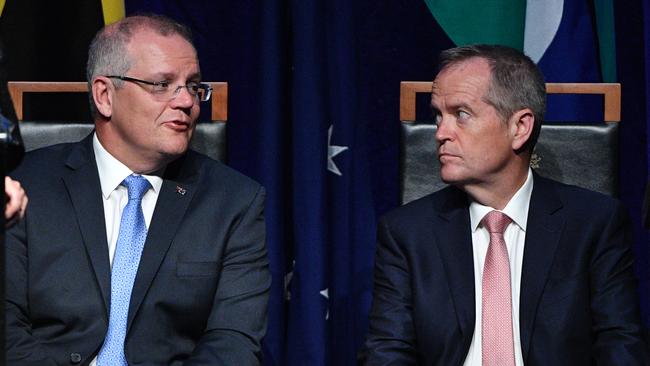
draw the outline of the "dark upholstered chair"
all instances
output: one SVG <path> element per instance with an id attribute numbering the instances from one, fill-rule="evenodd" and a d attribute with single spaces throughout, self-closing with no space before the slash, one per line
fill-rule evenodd
<path id="1" fill-rule="evenodd" d="M 548 94 L 604 94 L 604 121 L 593 122 L 569 122 L 558 124 L 544 124 L 530 165 L 542 175 L 562 182 L 587 188 L 611 195 L 617 195 L 618 157 L 618 126 L 620 119 L 620 84 L 575 84 L 547 83 Z M 415 113 L 416 93 L 431 93 L 431 82 L 402 82 L 400 102 L 401 138 L 400 165 L 401 189 L 401 203 L 406 203 L 435 191 L 445 186 L 439 175 L 439 163 L 437 159 L 435 138 L 436 126 L 432 121 L 416 121 Z"/>
<path id="2" fill-rule="evenodd" d="M 27 151 L 58 143 L 78 141 L 89 134 L 94 128 L 93 123 L 76 123 L 60 121 L 53 122 L 49 121 L 23 121 L 23 93 L 81 92 L 87 92 L 87 83 L 83 82 L 9 82 L 8 85 L 18 120 L 24 144 Z M 227 110 L 227 83 L 208 83 L 214 88 L 211 100 L 211 122 L 198 123 L 191 144 L 192 148 L 217 160 L 226 162 L 226 130 Z"/>

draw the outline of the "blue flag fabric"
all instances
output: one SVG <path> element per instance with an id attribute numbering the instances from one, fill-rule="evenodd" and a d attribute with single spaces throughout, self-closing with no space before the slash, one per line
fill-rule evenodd
<path id="1" fill-rule="evenodd" d="M 370 277 L 374 247 L 374 232 L 375 218 L 370 194 L 363 137 L 364 124 L 358 119 L 358 66 L 355 43 L 354 12 L 351 2 L 343 0 L 310 0 L 293 2 L 293 60 L 292 93 L 293 176 L 294 260 L 293 275 L 287 289 L 290 293 L 287 340 L 287 365 L 353 365 L 355 353 L 363 338 L 366 328 L 366 316 L 370 303 Z"/>

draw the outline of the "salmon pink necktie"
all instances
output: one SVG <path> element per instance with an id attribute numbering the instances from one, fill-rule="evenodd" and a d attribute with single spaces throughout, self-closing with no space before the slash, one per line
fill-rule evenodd
<path id="1" fill-rule="evenodd" d="M 508 255 L 503 233 L 511 220 L 508 216 L 498 211 L 491 211 L 482 220 L 483 226 L 489 231 L 490 239 L 484 266 L 482 282 L 482 366 L 515 366 L 513 334 L 510 267 Z"/>

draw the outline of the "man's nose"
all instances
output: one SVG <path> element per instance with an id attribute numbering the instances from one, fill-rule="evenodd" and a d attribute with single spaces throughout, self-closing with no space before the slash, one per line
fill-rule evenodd
<path id="1" fill-rule="evenodd" d="M 186 108 L 192 107 L 194 103 L 198 103 L 198 98 L 196 95 L 192 95 L 189 91 L 188 87 L 186 85 L 182 86 L 178 86 L 175 92 L 175 96 L 172 101 L 172 103 L 179 107 Z"/>
<path id="2" fill-rule="evenodd" d="M 448 140 L 452 139 L 453 129 L 452 131 L 451 123 L 448 118 L 441 117 L 437 125 L 437 129 L 435 134 L 435 138 L 438 143 L 442 143 Z"/>

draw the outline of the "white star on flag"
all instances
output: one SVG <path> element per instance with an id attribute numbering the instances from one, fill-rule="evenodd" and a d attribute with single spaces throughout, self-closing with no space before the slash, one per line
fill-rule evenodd
<path id="1" fill-rule="evenodd" d="M 329 317 L 329 299 L 328 288 L 323 289 L 325 290 L 320 291 L 320 295 L 324 297 L 327 301 L 327 310 L 325 318 L 327 321 Z"/>
<path id="2" fill-rule="evenodd" d="M 332 158 L 349 148 L 347 146 L 343 146 L 331 145 L 331 138 L 333 130 L 333 125 L 330 125 L 328 132 L 328 146 L 327 165 L 327 169 L 331 172 L 337 175 L 341 176 L 342 174 L 338 168 Z"/>

